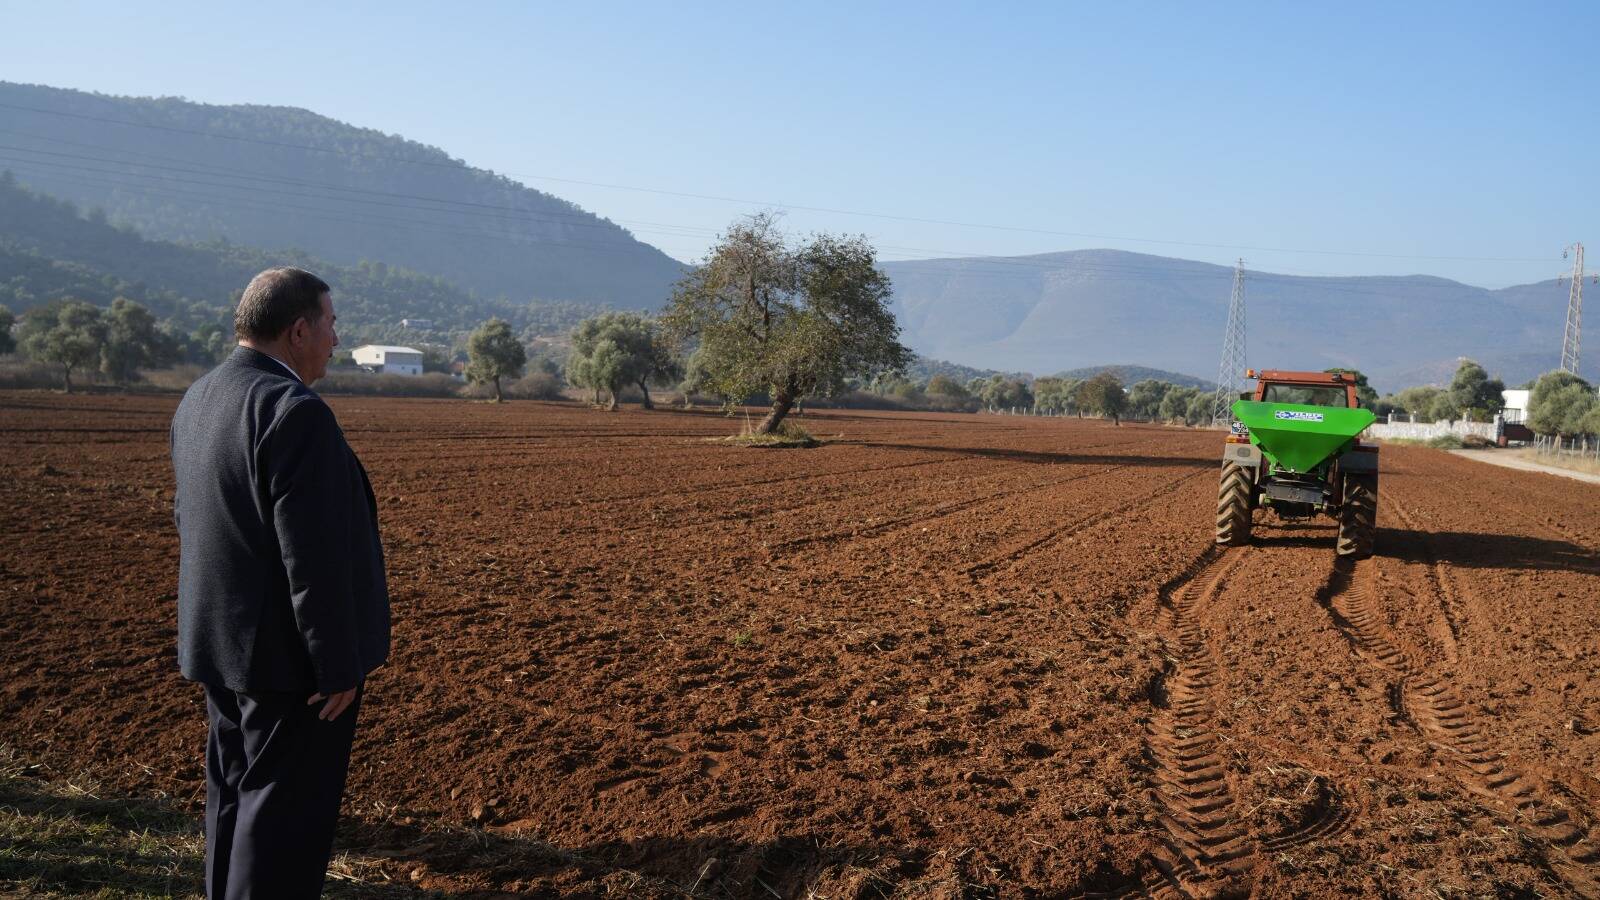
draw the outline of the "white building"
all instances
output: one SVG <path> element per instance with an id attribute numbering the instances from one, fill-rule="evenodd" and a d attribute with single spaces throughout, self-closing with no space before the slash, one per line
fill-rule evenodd
<path id="1" fill-rule="evenodd" d="M 1527 409 L 1531 392 L 1530 390 L 1509 389 L 1503 391 L 1503 411 L 1504 421 L 1510 423 L 1520 423 L 1526 420 Z"/>
<path id="2" fill-rule="evenodd" d="M 402 327 L 415 330 L 431 330 L 434 326 L 432 319 L 412 318 L 403 318 L 400 323 Z"/>
<path id="3" fill-rule="evenodd" d="M 354 350 L 352 354 L 353 360 L 358 366 L 379 374 L 395 374 L 415 376 L 423 374 L 423 352 L 413 348 L 401 346 L 373 345 L 365 345 Z"/>

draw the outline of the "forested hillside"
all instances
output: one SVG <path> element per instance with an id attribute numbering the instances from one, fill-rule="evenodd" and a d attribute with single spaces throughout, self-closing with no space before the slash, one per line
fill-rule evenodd
<path id="1" fill-rule="evenodd" d="M 272 252 L 221 241 L 201 245 L 149 240 L 130 229 L 112 226 L 100 215 L 83 216 L 69 203 L 28 191 L 0 170 L 0 303 L 17 312 L 57 299 L 76 298 L 106 307 L 118 295 L 139 302 L 186 332 L 210 323 L 231 329 L 231 313 L 240 292 L 257 271 L 275 265 L 298 265 L 316 272 L 332 285 L 346 342 L 428 337 L 445 340 L 497 314 L 525 333 L 556 334 L 564 332 L 594 308 L 568 303 L 514 303 L 503 300 L 484 300 L 441 279 L 377 262 L 337 265 L 297 251 Z M 400 327 L 401 318 L 429 318 L 434 324 L 426 335 Z"/>
<path id="2" fill-rule="evenodd" d="M 150 238 L 196 242 L 226 241 L 262 248 L 300 248 L 332 262 L 351 266 L 364 259 L 381 260 L 445 279 L 489 297 L 575 301 L 591 305 L 655 308 L 666 297 L 683 266 L 613 223 L 558 198 L 453 159 L 441 150 L 290 107 L 209 106 L 172 98 L 124 98 L 0 81 L 0 168 L 11 168 L 22 183 L 103 213 L 111 223 L 129 225 Z"/>

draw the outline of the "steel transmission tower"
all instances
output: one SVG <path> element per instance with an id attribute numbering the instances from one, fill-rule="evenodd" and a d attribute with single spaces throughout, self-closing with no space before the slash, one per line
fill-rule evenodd
<path id="1" fill-rule="evenodd" d="M 1571 249 L 1574 259 L 1569 296 L 1569 303 L 1564 331 L 1561 362 L 1561 369 L 1575 375 L 1578 373 L 1581 324 L 1582 283 L 1584 275 L 1584 249 L 1582 243 L 1575 243 Z"/>
<path id="2" fill-rule="evenodd" d="M 1237 260 L 1232 290 L 1213 411 L 1213 423 L 1226 425 L 1231 419 L 1231 405 L 1236 396 L 1238 382 L 1246 369 L 1246 338 L 1243 258 Z"/>

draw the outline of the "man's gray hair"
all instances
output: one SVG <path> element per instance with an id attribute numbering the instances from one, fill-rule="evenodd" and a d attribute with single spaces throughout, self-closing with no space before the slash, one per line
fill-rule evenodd
<path id="1" fill-rule="evenodd" d="M 235 334 L 242 340 L 269 342 L 278 338 L 302 317 L 313 323 L 318 321 L 323 311 L 321 296 L 331 291 L 329 285 L 311 273 L 295 267 L 275 267 L 263 271 L 254 277 L 244 291 L 234 315 Z"/>

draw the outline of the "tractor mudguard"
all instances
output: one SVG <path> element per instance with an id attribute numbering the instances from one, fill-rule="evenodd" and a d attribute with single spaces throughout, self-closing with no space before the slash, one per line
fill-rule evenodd
<path id="1" fill-rule="evenodd" d="M 1379 454 L 1375 448 L 1369 447 L 1364 447 L 1348 451 L 1340 455 L 1337 459 L 1339 469 L 1342 473 L 1375 474 L 1379 472 Z"/>
<path id="2" fill-rule="evenodd" d="M 1222 458 L 1224 462 L 1232 462 L 1241 466 L 1257 468 L 1261 465 L 1261 452 L 1254 444 L 1241 444 L 1229 443 L 1224 446 Z"/>

